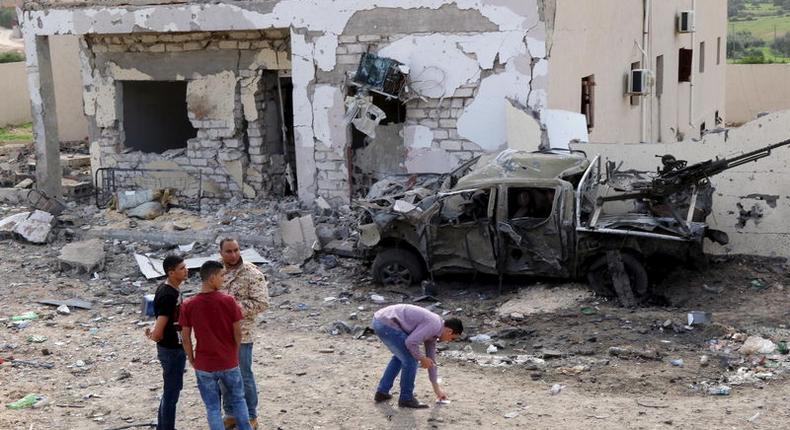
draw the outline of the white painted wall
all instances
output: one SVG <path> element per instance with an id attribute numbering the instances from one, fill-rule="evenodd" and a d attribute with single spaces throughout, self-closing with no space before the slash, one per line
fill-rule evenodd
<path id="1" fill-rule="evenodd" d="M 712 227 L 727 232 L 730 238 L 730 244 L 724 247 L 707 242 L 707 251 L 712 253 L 743 254 L 790 257 L 790 193 L 787 186 L 790 182 L 790 146 L 776 149 L 770 157 L 732 169 L 712 178 L 712 182 L 715 188 L 713 212 L 707 221 Z M 790 139 L 790 110 L 768 115 L 727 132 L 706 135 L 704 141 L 691 141 L 669 144 L 598 144 L 578 145 L 574 147 L 586 151 L 590 159 L 597 154 L 612 160 L 624 161 L 623 167 L 654 171 L 660 162 L 653 156 L 670 153 L 691 163 L 702 161 L 719 156 L 731 156 Z M 762 213 L 762 218 L 756 222 L 750 219 L 743 228 L 737 228 L 739 212 L 738 203 L 746 210 L 755 208 Z M 757 197 L 752 194 L 777 196 L 775 208 Z"/>
<path id="2" fill-rule="evenodd" d="M 646 65 L 641 50 L 644 0 L 598 0 L 594 1 L 558 0 L 549 64 L 549 108 L 581 112 L 581 77 L 595 75 L 595 126 L 590 135 L 591 142 L 610 143 L 640 142 L 641 106 L 632 106 L 630 98 L 625 95 L 625 78 L 633 62 L 642 61 L 642 67 L 651 69 L 656 76 L 656 56 L 664 56 L 664 89 L 661 97 L 649 97 L 647 113 L 650 125 L 647 131 L 647 142 L 674 142 L 677 130 L 689 137 L 698 136 L 700 123 L 705 122 L 709 129 L 715 128 L 714 117 L 716 110 L 724 118 L 725 49 L 727 25 L 726 0 L 696 0 L 696 31 L 692 48 L 692 35 L 676 33 L 676 16 L 679 10 L 692 9 L 692 0 L 653 0 L 648 61 Z M 694 93 L 694 114 L 689 116 L 690 83 L 678 83 L 678 51 L 681 47 L 694 49 L 693 73 Z M 699 44 L 705 42 L 705 72 L 699 73 Z M 721 53 L 717 64 L 717 39 L 721 37 Z"/>
<path id="3" fill-rule="evenodd" d="M 54 36 L 50 39 L 53 67 L 53 75 L 55 84 L 58 125 L 58 133 L 60 141 L 75 141 L 85 139 L 87 135 L 87 120 L 83 114 L 82 103 L 82 86 L 79 63 L 77 38 L 72 36 Z M 26 123 L 31 121 L 30 97 L 27 88 L 27 76 L 24 62 L 0 64 L 0 93 L 3 99 L 0 103 L 0 126 Z"/>
<path id="4" fill-rule="evenodd" d="M 726 102 L 727 123 L 741 124 L 754 119 L 760 112 L 772 112 L 790 109 L 790 64 L 756 64 L 752 65 L 729 64 L 727 68 Z"/>

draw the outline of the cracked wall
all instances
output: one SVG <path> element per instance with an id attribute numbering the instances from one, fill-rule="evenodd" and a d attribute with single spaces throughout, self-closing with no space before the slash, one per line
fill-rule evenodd
<path id="1" fill-rule="evenodd" d="M 403 132 L 404 149 L 401 166 L 408 172 L 446 170 L 456 162 L 483 152 L 493 152 L 507 147 L 505 106 L 511 102 L 536 113 L 546 105 L 547 76 L 546 43 L 547 30 L 541 14 L 553 9 L 553 1 L 523 0 L 345 0 L 341 1 L 285 0 L 224 4 L 190 4 L 134 7 L 68 8 L 24 11 L 23 29 L 29 34 L 97 34 L 162 33 L 235 30 L 241 31 L 291 27 L 290 45 L 293 92 L 293 128 L 300 199 L 310 201 L 318 194 L 347 201 L 351 192 L 349 169 L 349 128 L 336 120 L 344 115 L 342 101 L 347 93 L 348 73 L 355 70 L 361 52 L 368 50 L 399 59 L 411 68 L 411 76 L 420 97 L 407 102 L 407 118 Z M 112 85 L 98 84 L 94 94 L 86 94 L 86 105 L 95 99 L 94 106 L 86 106 L 104 126 L 113 121 L 111 109 Z M 154 69 L 165 69 L 175 61 L 166 61 Z M 103 79 L 99 76 L 91 76 L 88 82 Z M 137 70 L 148 75 L 157 70 Z M 101 128 L 96 135 L 106 138 Z M 188 57 L 199 57 L 197 51 Z"/>

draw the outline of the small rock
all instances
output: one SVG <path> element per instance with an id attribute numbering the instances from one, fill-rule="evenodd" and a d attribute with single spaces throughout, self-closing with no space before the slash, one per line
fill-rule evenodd
<path id="1" fill-rule="evenodd" d="M 60 305 L 56 310 L 58 314 L 64 315 L 68 315 L 70 314 L 70 310 L 68 306 L 66 305 Z"/>
<path id="2" fill-rule="evenodd" d="M 489 354 L 493 354 L 497 352 L 498 350 L 498 348 L 497 347 L 493 345 L 489 345 L 486 351 Z"/>
<path id="3" fill-rule="evenodd" d="M 672 366 L 681 367 L 683 367 L 684 363 L 683 359 L 672 359 L 671 362 Z"/>
<path id="4" fill-rule="evenodd" d="M 704 355 L 700 357 L 700 366 L 704 367 L 708 365 L 709 361 L 709 357 L 706 355 Z"/>
<path id="5" fill-rule="evenodd" d="M 516 417 L 520 415 L 520 413 L 516 411 L 512 411 L 504 414 L 504 418 L 509 419 L 515 418 Z"/>
<path id="6" fill-rule="evenodd" d="M 560 384 L 554 384 L 550 389 L 549 391 L 550 395 L 556 395 L 560 393 L 565 386 Z"/>
<path id="7" fill-rule="evenodd" d="M 383 296 L 376 294 L 372 294 L 370 297 L 371 301 L 375 302 L 373 303 L 381 304 L 386 302 L 385 296 L 384 298 Z"/>

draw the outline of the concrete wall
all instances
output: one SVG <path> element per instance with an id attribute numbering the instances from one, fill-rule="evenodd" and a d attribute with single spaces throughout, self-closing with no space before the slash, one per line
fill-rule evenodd
<path id="1" fill-rule="evenodd" d="M 0 127 L 8 125 L 14 125 L 29 122 L 31 117 L 30 104 L 29 97 L 26 85 L 26 74 L 24 62 L 0 64 L 0 96 L 2 96 L 2 103 L 0 103 Z"/>
<path id="2" fill-rule="evenodd" d="M 726 102 L 727 118 L 728 123 L 741 124 L 756 118 L 757 114 L 763 112 L 774 112 L 790 108 L 790 64 L 762 64 L 752 65 L 730 64 L 727 68 Z"/>
<path id="3" fill-rule="evenodd" d="M 625 94 L 625 78 L 633 62 L 642 62 L 641 67 L 651 69 L 657 78 L 656 57 L 663 54 L 663 95 L 643 98 L 640 102 L 645 104 L 648 125 L 645 132 L 645 142 L 675 142 L 678 131 L 687 137 L 698 136 L 702 121 L 710 129 L 715 128 L 715 112 L 724 117 L 725 50 L 727 17 L 726 0 L 696 1 L 696 34 L 676 32 L 676 18 L 678 11 L 692 8 L 692 0 L 651 0 L 650 34 L 646 62 L 641 51 L 644 0 L 597 0 L 593 2 L 558 0 L 549 61 L 549 108 L 579 112 L 581 103 L 581 77 L 595 75 L 595 124 L 590 136 L 592 142 L 610 143 L 641 142 L 642 105 L 632 105 L 630 97 Z M 689 82 L 678 82 L 678 52 L 680 48 L 692 48 L 694 55 L 692 64 L 693 98 L 693 113 L 689 114 L 689 102 L 692 86 Z M 699 68 L 699 47 L 705 41 L 705 68 L 702 74 Z M 721 53 L 717 53 L 720 38 Z"/>
<path id="4" fill-rule="evenodd" d="M 790 257 L 790 194 L 786 188 L 790 180 L 790 147 L 775 149 L 772 155 L 753 163 L 746 164 L 712 177 L 712 183 L 715 188 L 713 211 L 707 220 L 711 227 L 727 232 L 731 242 L 725 247 L 707 242 L 707 251 L 714 253 L 748 254 Z M 624 161 L 623 168 L 655 171 L 659 161 L 653 155 L 670 153 L 691 163 L 702 161 L 718 156 L 732 156 L 785 140 L 790 138 L 790 111 L 783 111 L 766 116 L 725 132 L 707 134 L 703 141 L 691 141 L 669 144 L 591 144 L 574 146 L 587 152 L 591 159 L 597 154 L 612 160 Z"/>
<path id="5" fill-rule="evenodd" d="M 88 136 L 87 127 L 87 121 L 83 113 L 82 104 L 82 86 L 80 74 L 78 38 L 73 36 L 54 36 L 51 40 L 51 47 L 56 97 L 59 140 L 64 141 L 75 141 L 84 139 Z M 0 94 L 3 98 L 0 104 L 0 126 L 21 124 L 31 121 L 31 113 L 30 102 L 27 86 L 27 76 L 24 62 L 0 64 Z"/>

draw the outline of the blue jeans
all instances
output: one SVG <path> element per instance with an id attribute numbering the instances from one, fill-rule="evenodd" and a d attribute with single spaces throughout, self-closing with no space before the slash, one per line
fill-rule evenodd
<path id="1" fill-rule="evenodd" d="M 373 321 L 373 328 L 379 338 L 388 348 L 393 354 L 378 385 L 377 391 L 383 393 L 388 393 L 392 387 L 397 376 L 400 372 L 400 390 L 399 401 L 405 401 L 413 399 L 413 394 L 417 369 L 417 362 L 407 348 L 405 344 L 408 334 L 398 329 L 393 328 L 375 319 Z"/>
<path id="2" fill-rule="evenodd" d="M 185 369 L 186 355 L 183 349 L 179 348 L 168 348 L 157 346 L 157 355 L 162 367 L 163 380 L 164 384 L 163 391 L 158 411 L 157 430 L 174 430 L 175 426 L 176 408 L 183 385 L 183 377 Z"/>
<path id="3" fill-rule="evenodd" d="M 199 390 L 207 411 L 207 417 L 210 430 L 224 430 L 224 426 L 221 412 L 220 387 L 219 389 L 220 382 L 227 387 L 229 400 L 233 406 L 234 416 L 238 430 L 252 430 L 249 421 L 249 417 L 244 398 L 244 392 L 241 374 L 238 366 L 233 368 L 225 370 L 208 372 L 195 369 L 196 376 Z"/>
<path id="4" fill-rule="evenodd" d="M 239 366 L 241 373 L 244 386 L 244 396 L 246 401 L 246 405 L 250 419 L 257 418 L 257 411 L 258 399 L 257 388 L 252 369 L 252 363 L 253 343 L 241 343 L 239 350 Z M 226 416 L 233 416 L 233 408 L 228 400 L 227 391 L 224 386 L 220 383 L 221 392 L 223 399 L 223 408 Z"/>

